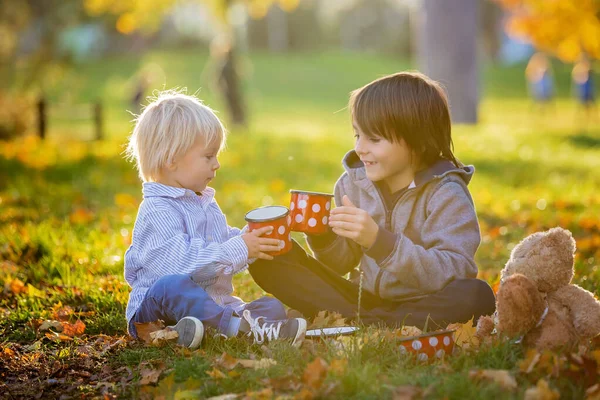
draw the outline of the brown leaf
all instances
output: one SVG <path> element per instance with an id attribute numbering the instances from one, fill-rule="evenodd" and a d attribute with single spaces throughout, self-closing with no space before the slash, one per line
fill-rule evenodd
<path id="1" fill-rule="evenodd" d="M 265 385 L 271 388 L 276 391 L 292 391 L 297 392 L 303 385 L 298 381 L 296 376 L 292 375 L 287 375 L 282 377 L 272 378 L 267 378 L 262 381 Z"/>
<path id="2" fill-rule="evenodd" d="M 85 325 L 81 320 L 77 320 L 74 324 L 66 323 L 68 322 L 63 322 L 62 325 L 63 329 L 62 330 L 63 334 L 64 334 L 71 337 L 79 336 L 83 334 L 85 330 Z"/>
<path id="3" fill-rule="evenodd" d="M 147 344 L 152 344 L 152 338 L 150 337 L 150 333 L 164 328 L 164 323 L 161 319 L 156 321 L 147 323 L 140 323 L 134 322 L 135 327 L 139 338 Z"/>
<path id="4" fill-rule="evenodd" d="M 70 337 L 61 333 L 51 332 L 46 332 L 45 335 L 47 338 L 54 342 L 69 341 L 73 341 L 72 337 Z"/>
<path id="5" fill-rule="evenodd" d="M 59 321 L 68 321 L 70 317 L 74 313 L 73 309 L 69 306 L 62 306 L 62 303 L 58 302 L 60 303 L 55 304 L 52 309 L 52 318 Z"/>
<path id="6" fill-rule="evenodd" d="M 225 352 L 219 357 L 219 358 L 215 360 L 215 364 L 224 368 L 228 370 L 233 370 L 231 369 L 235 368 L 238 363 L 238 359 L 232 356 Z"/>
<path id="7" fill-rule="evenodd" d="M 151 344 L 159 346 L 163 344 L 168 341 L 176 341 L 179 336 L 178 332 L 168 327 L 167 328 L 151 332 L 149 335 L 152 340 Z"/>
<path id="8" fill-rule="evenodd" d="M 308 386 L 313 389 L 319 389 L 323 382 L 326 377 L 328 369 L 328 365 L 322 358 L 318 357 L 312 362 L 307 365 L 303 374 L 302 382 Z"/>
<path id="9" fill-rule="evenodd" d="M 511 375 L 509 371 L 505 370 L 471 370 L 469 373 L 469 378 L 476 380 L 486 380 L 491 381 L 497 384 L 502 388 L 508 390 L 515 390 L 517 387 L 517 383 L 515 378 Z"/>
<path id="10" fill-rule="evenodd" d="M 223 372 L 216 368 L 211 369 L 213 370 L 207 371 L 206 370 L 206 374 L 210 376 L 212 378 L 216 380 L 227 378 L 227 374 L 226 376 Z"/>
<path id="11" fill-rule="evenodd" d="M 231 394 L 225 394 L 217 396 L 215 396 L 207 398 L 207 400 L 234 400 L 236 399 L 241 395 L 237 394 L 229 393 Z"/>
<path id="12" fill-rule="evenodd" d="M 160 376 L 164 370 L 165 368 L 156 369 L 146 368 L 142 368 L 140 371 L 140 385 L 145 385 L 157 383 Z"/>
<path id="13" fill-rule="evenodd" d="M 392 394 L 392 400 L 407 400 L 420 399 L 422 396 L 422 390 L 420 387 L 409 385 L 399 386 L 394 388 Z"/>
<path id="14" fill-rule="evenodd" d="M 273 397 L 273 392 L 271 388 L 266 388 L 262 390 L 254 392 L 255 391 L 247 391 L 244 400 L 271 400 Z"/>
<path id="15" fill-rule="evenodd" d="M 528 388 L 525 392 L 524 397 L 525 400 L 558 400 L 560 397 L 560 393 L 557 391 L 550 388 L 548 384 L 544 379 L 540 379 L 536 386 Z"/>

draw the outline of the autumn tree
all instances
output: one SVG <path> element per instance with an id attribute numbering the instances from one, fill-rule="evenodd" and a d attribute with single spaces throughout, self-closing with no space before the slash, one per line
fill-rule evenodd
<path id="1" fill-rule="evenodd" d="M 272 4 L 276 3 L 285 11 L 290 11 L 297 7 L 299 0 L 192 0 L 208 6 L 220 23 L 221 32 L 211 46 L 211 63 L 215 65 L 218 72 L 216 79 L 230 114 L 231 121 L 237 125 L 245 125 L 247 120 L 236 59 L 235 35 L 233 33 L 233 25 L 229 17 L 231 7 L 236 3 L 244 4 L 247 8 L 249 15 L 254 18 L 261 18 L 265 16 Z M 136 31 L 151 32 L 158 29 L 164 17 L 178 1 L 176 0 L 147 0 L 143 1 L 127 0 L 85 0 L 84 3 L 87 11 L 92 15 L 112 14 L 117 16 L 116 25 L 117 30 L 125 35 Z"/>
<path id="2" fill-rule="evenodd" d="M 591 58 L 600 59 L 600 0 L 494 0 L 511 14 L 506 24 L 506 30 L 510 35 L 530 42 L 538 49 L 555 55 L 565 62 L 574 62 L 584 54 Z"/>

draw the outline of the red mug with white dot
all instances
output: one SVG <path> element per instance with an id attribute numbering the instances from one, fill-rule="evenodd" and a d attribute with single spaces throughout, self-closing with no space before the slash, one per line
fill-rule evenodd
<path id="1" fill-rule="evenodd" d="M 328 232 L 328 223 L 332 202 L 333 195 L 325 193 L 296 190 L 290 190 L 291 195 L 290 212 L 291 221 L 290 226 L 290 230 L 312 234 L 322 234 Z"/>
<path id="2" fill-rule="evenodd" d="M 276 239 L 282 240 L 285 245 L 281 250 L 274 252 L 269 252 L 267 253 L 274 256 L 286 253 L 292 248 L 290 232 L 290 218 L 289 214 L 290 210 L 284 206 L 265 206 L 251 210 L 245 215 L 245 219 L 248 223 L 248 232 L 268 226 L 273 227 L 273 231 L 269 234 L 265 234 L 261 236 Z"/>

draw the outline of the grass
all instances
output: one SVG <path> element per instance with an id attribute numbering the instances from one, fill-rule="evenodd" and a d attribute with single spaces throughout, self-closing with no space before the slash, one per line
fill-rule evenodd
<path id="1" fill-rule="evenodd" d="M 122 158 L 123 145 L 131 128 L 126 89 L 132 75 L 145 64 L 160 65 L 165 77 L 155 87 L 187 86 L 220 111 L 224 107 L 202 77 L 207 54 L 191 50 L 157 51 L 142 56 L 114 58 L 82 65 L 47 87 L 51 104 L 84 103 L 101 97 L 106 107 L 107 140 L 100 143 L 87 141 L 92 128 L 87 120 L 72 120 L 64 108 L 51 111 L 49 138 L 44 144 L 31 137 L 0 144 L 0 283 L 5 287 L 0 297 L 0 346 L 0 373 L 7 383 L 0 391 L 26 397 L 42 392 L 46 397 L 103 395 L 125 397 L 209 397 L 232 392 L 254 399 L 274 395 L 338 398 L 392 398 L 401 385 L 415 386 L 429 398 L 518 398 L 542 376 L 566 398 L 583 398 L 582 386 L 560 374 L 524 374 L 517 363 L 527 357 L 521 347 L 507 342 L 481 348 L 478 352 L 461 352 L 443 361 L 424 365 L 401 356 L 394 340 L 381 340 L 387 330 L 368 328 L 352 339 L 316 341 L 297 350 L 285 345 L 251 346 L 244 340 L 225 341 L 208 337 L 201 350 L 192 353 L 172 346 L 157 348 L 127 342 L 104 348 L 126 333 L 124 311 L 129 290 L 122 277 L 124 251 L 128 247 L 141 193 L 136 171 Z M 480 277 L 494 283 L 513 246 L 528 233 L 559 225 L 572 230 L 578 242 L 575 282 L 596 293 L 600 290 L 600 224 L 599 169 L 600 124 L 583 121 L 568 94 L 568 67 L 556 66 L 559 96 L 553 108 L 537 111 L 527 100 L 523 80 L 523 65 L 511 67 L 486 67 L 483 72 L 483 95 L 478 126 L 455 126 L 453 133 L 457 157 L 478 169 L 470 186 L 482 228 L 483 242 L 477 254 Z M 402 60 L 355 54 L 323 53 L 294 55 L 255 54 L 247 62 L 246 98 L 252 120 L 248 130 L 233 129 L 220 160 L 222 167 L 214 183 L 217 198 L 231 225 L 242 226 L 244 212 L 259 205 L 288 203 L 290 188 L 330 191 L 341 171 L 340 159 L 353 146 L 346 104 L 349 92 L 376 77 L 411 66 Z M 39 332 L 38 320 L 54 319 L 66 305 L 71 322 L 82 318 L 86 335 L 67 341 L 53 341 Z M 493 383 L 468 378 L 471 369 L 503 369 L 515 376 L 520 387 L 512 393 Z M 271 358 L 278 364 L 266 369 L 225 369 L 216 361 L 224 352 L 240 359 Z M 300 378 L 320 356 L 330 365 L 323 384 L 310 392 Z M 236 291 L 249 301 L 264 294 L 245 274 L 235 277 Z M 146 369 L 166 369 L 156 385 L 138 385 Z M 36 385 L 17 385 L 18 376 L 36 380 Z M 347 365 L 338 371 L 331 368 L 339 360 L 347 360 Z M 22 360 L 14 365 L 8 349 L 19 354 Z M 70 369 L 92 376 L 67 375 Z"/>

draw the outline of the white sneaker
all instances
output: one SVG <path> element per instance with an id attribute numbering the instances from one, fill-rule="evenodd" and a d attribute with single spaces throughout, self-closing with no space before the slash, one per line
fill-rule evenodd
<path id="1" fill-rule="evenodd" d="M 243 310 L 243 317 L 248 323 L 251 329 L 246 336 L 253 336 L 254 343 L 261 344 L 266 341 L 286 339 L 292 339 L 292 345 L 299 348 L 303 341 L 306 333 L 307 323 L 305 319 L 301 318 L 295 318 L 270 322 L 263 322 L 264 317 L 259 317 L 253 319 L 249 310 Z"/>
<path id="2" fill-rule="evenodd" d="M 176 325 L 171 327 L 173 329 L 178 332 L 178 345 L 192 349 L 198 348 L 201 343 L 204 333 L 204 328 L 202 322 L 195 317 L 187 316 L 178 321 Z"/>

